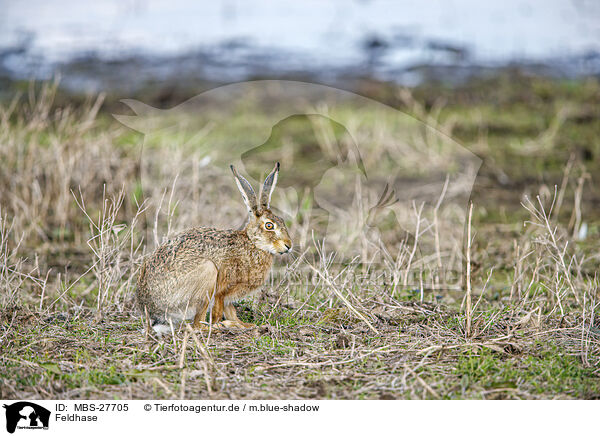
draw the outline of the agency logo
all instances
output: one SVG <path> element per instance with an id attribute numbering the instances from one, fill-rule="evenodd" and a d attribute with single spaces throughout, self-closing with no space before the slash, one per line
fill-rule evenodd
<path id="1" fill-rule="evenodd" d="M 42 429 L 47 430 L 49 426 L 50 415 L 50 411 L 43 407 L 31 402 L 22 401 L 7 405 L 2 405 L 6 410 L 6 429 L 10 434 L 14 433 L 16 429 Z"/>

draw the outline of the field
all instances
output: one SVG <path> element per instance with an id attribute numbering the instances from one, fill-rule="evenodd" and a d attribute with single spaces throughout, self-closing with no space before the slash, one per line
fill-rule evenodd
<path id="1" fill-rule="evenodd" d="M 256 126 L 268 126 L 273 105 L 242 98 L 233 111 L 216 107 L 213 112 L 183 116 L 185 128 L 171 129 L 171 111 L 145 135 L 118 122 L 110 113 L 135 115 L 110 95 L 73 98 L 62 95 L 55 84 L 27 84 L 0 108 L 0 399 L 600 399 L 600 277 L 600 194 L 597 178 L 600 162 L 600 82 L 594 79 L 571 81 L 527 77 L 511 72 L 449 88 L 434 84 L 408 90 L 388 84 L 364 82 L 358 92 L 406 114 L 399 130 L 407 137 L 418 133 L 429 151 L 427 175 L 422 174 L 422 152 L 403 150 L 404 166 L 395 188 L 397 221 L 387 216 L 377 218 L 381 244 L 371 244 L 365 234 L 347 226 L 374 218 L 353 196 L 341 200 L 350 209 L 329 225 L 314 200 L 340 211 L 338 186 L 344 186 L 376 203 L 391 166 L 381 173 L 369 172 L 376 189 L 354 182 L 356 170 L 318 169 L 323 181 L 315 186 L 316 155 L 328 159 L 332 143 L 343 143 L 349 128 L 360 148 L 366 169 L 395 154 L 398 125 L 375 109 L 343 100 L 328 111 L 343 123 L 323 126 L 319 117 L 291 118 L 264 143 Z M 162 338 L 155 336 L 133 298 L 138 270 L 144 256 L 177 231 L 196 225 L 240 226 L 245 212 L 227 165 L 231 155 L 241 156 L 255 180 L 287 149 L 270 149 L 271 142 L 295 147 L 295 171 L 282 172 L 272 203 L 285 213 L 296 246 L 292 254 L 278 257 L 263 292 L 236 304 L 242 320 L 257 324 L 256 329 L 195 331 L 187 323 Z M 425 179 L 431 185 L 466 150 L 482 160 L 473 186 L 422 212 L 411 194 Z M 255 156 L 240 144 L 253 141 L 265 145 Z M 439 191 L 421 196 L 435 204 Z M 439 132 L 431 136 L 416 119 Z M 468 182 L 457 176 L 457 184 L 468 187 Z"/>

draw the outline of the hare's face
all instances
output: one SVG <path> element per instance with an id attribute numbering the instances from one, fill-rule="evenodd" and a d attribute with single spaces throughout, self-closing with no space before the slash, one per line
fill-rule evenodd
<path id="1" fill-rule="evenodd" d="M 249 221 L 246 227 L 246 232 L 251 241 L 260 249 L 275 254 L 283 254 L 290 251 L 292 247 L 292 243 L 285 224 L 281 218 L 273 214 L 269 207 L 272 192 L 277 182 L 280 165 L 278 161 L 274 168 L 264 181 L 258 198 L 250 183 L 243 176 L 239 175 L 233 165 L 230 166 L 235 178 L 236 184 L 242 196 L 249 213 Z"/>
<path id="2" fill-rule="evenodd" d="M 283 254 L 289 252 L 292 247 L 292 242 L 284 222 L 281 218 L 273 214 L 270 210 L 267 209 L 260 212 L 255 215 L 255 220 L 247 226 L 247 232 L 249 237 L 258 248 L 273 254 Z"/>

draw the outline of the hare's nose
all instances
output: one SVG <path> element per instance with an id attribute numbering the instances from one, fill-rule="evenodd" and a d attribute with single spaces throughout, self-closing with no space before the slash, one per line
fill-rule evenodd
<path id="1" fill-rule="evenodd" d="M 290 242 L 287 242 L 285 243 L 284 244 L 286 248 L 288 253 L 290 251 L 292 247 L 292 243 Z"/>

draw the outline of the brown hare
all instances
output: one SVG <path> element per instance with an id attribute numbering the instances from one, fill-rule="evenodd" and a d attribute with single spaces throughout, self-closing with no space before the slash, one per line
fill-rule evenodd
<path id="1" fill-rule="evenodd" d="M 222 230 L 200 227 L 187 230 L 160 246 L 144 261 L 140 271 L 136 293 L 140 309 L 149 315 L 154 330 L 160 334 L 170 332 L 172 323 L 178 323 L 185 319 L 194 318 L 193 328 L 206 328 L 205 321 L 207 311 L 211 309 L 211 324 L 218 324 L 225 317 L 222 326 L 244 328 L 253 326 L 238 319 L 233 302 L 244 297 L 257 290 L 263 285 L 271 268 L 274 254 L 283 254 L 291 251 L 292 243 L 284 222 L 281 218 L 273 214 L 269 207 L 272 192 L 277 182 L 280 164 L 276 163 L 275 169 L 266 177 L 258 198 L 249 182 L 230 166 L 239 190 L 248 209 L 248 221 L 242 230 Z"/>

